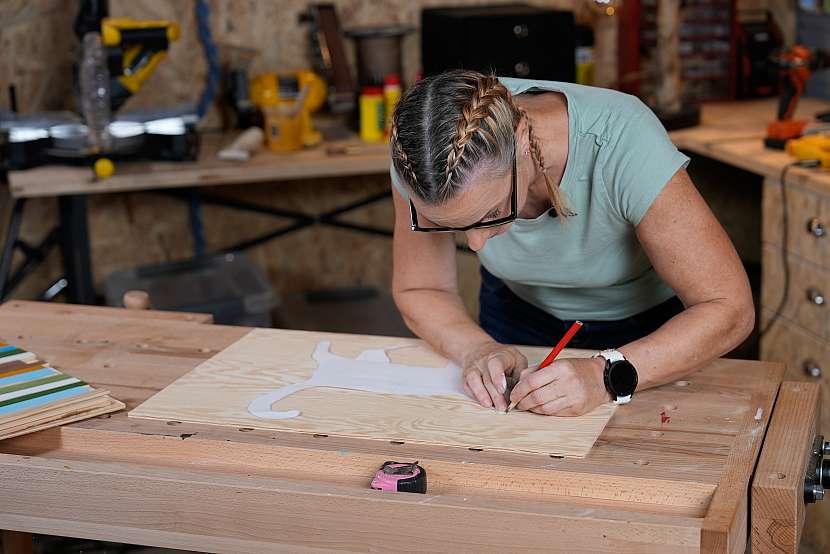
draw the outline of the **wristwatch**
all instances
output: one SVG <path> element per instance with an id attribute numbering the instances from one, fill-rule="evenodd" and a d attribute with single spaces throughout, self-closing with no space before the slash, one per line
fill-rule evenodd
<path id="1" fill-rule="evenodd" d="M 613 349 L 600 351 L 595 357 L 603 357 L 606 361 L 604 371 L 604 383 L 607 390 L 612 396 L 614 404 L 625 404 L 630 402 L 638 383 L 638 375 L 635 367 L 625 358 L 621 352 Z"/>

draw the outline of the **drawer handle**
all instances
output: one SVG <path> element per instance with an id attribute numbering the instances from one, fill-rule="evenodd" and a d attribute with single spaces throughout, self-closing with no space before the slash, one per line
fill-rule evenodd
<path id="1" fill-rule="evenodd" d="M 813 289 L 807 289 L 807 296 L 808 300 L 817 306 L 821 306 L 825 305 L 826 301 L 825 297 L 822 293 L 817 290 Z"/>
<path id="2" fill-rule="evenodd" d="M 822 369 L 815 360 L 809 359 L 803 362 L 803 366 L 804 372 L 808 375 L 816 379 L 822 377 Z"/>
<path id="3" fill-rule="evenodd" d="M 820 238 L 826 236 L 827 232 L 826 227 L 822 221 L 816 217 L 812 217 L 807 222 L 807 231 L 815 237 Z"/>
<path id="4" fill-rule="evenodd" d="M 513 28 L 514 35 L 519 38 L 526 38 L 529 34 L 529 30 L 527 25 L 523 24 L 516 24 Z"/>
<path id="5" fill-rule="evenodd" d="M 517 75 L 521 77 L 527 77 L 530 73 L 530 65 L 526 62 L 522 61 L 515 64 L 514 69 Z"/>

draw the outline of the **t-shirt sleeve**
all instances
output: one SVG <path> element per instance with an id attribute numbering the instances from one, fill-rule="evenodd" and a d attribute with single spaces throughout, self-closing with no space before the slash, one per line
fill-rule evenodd
<path id="1" fill-rule="evenodd" d="M 603 149 L 608 148 L 603 169 L 603 179 L 612 203 L 623 218 L 635 226 L 639 224 L 652 204 L 675 173 L 689 164 L 689 158 L 678 150 L 669 138 L 663 125 L 651 110 L 637 98 L 628 96 L 621 104 L 616 125 L 619 131 L 614 138 L 603 145 Z"/>
<path id="2" fill-rule="evenodd" d="M 402 183 L 401 183 L 393 164 L 390 164 L 390 175 L 392 184 L 394 189 L 398 191 L 405 200 L 409 201 L 409 195 Z"/>

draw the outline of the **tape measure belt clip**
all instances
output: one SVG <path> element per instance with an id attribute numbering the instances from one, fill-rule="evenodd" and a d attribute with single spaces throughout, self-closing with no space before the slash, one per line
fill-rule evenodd
<path id="1" fill-rule="evenodd" d="M 390 492 L 410 492 L 424 494 L 426 493 L 426 472 L 417 462 L 413 463 L 403 463 L 392 461 L 387 461 L 382 465 L 381 469 L 377 471 L 371 485 L 372 489 Z"/>

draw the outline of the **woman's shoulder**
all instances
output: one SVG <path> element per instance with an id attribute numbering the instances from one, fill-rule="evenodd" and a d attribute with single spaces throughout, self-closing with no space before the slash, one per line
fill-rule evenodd
<path id="1" fill-rule="evenodd" d="M 566 84 L 568 96 L 579 123 L 580 130 L 584 133 L 589 133 L 604 139 L 609 139 L 620 134 L 623 130 L 643 118 L 652 116 L 651 110 L 640 99 L 635 96 L 615 90 L 598 87 L 570 84 Z"/>
<path id="2" fill-rule="evenodd" d="M 570 112 L 577 120 L 579 131 L 604 137 L 624 127 L 627 122 L 640 119 L 651 110 L 636 96 L 611 89 L 565 82 L 511 78 L 500 78 L 501 82 L 514 94 L 554 91 L 563 93 L 567 98 Z"/>

